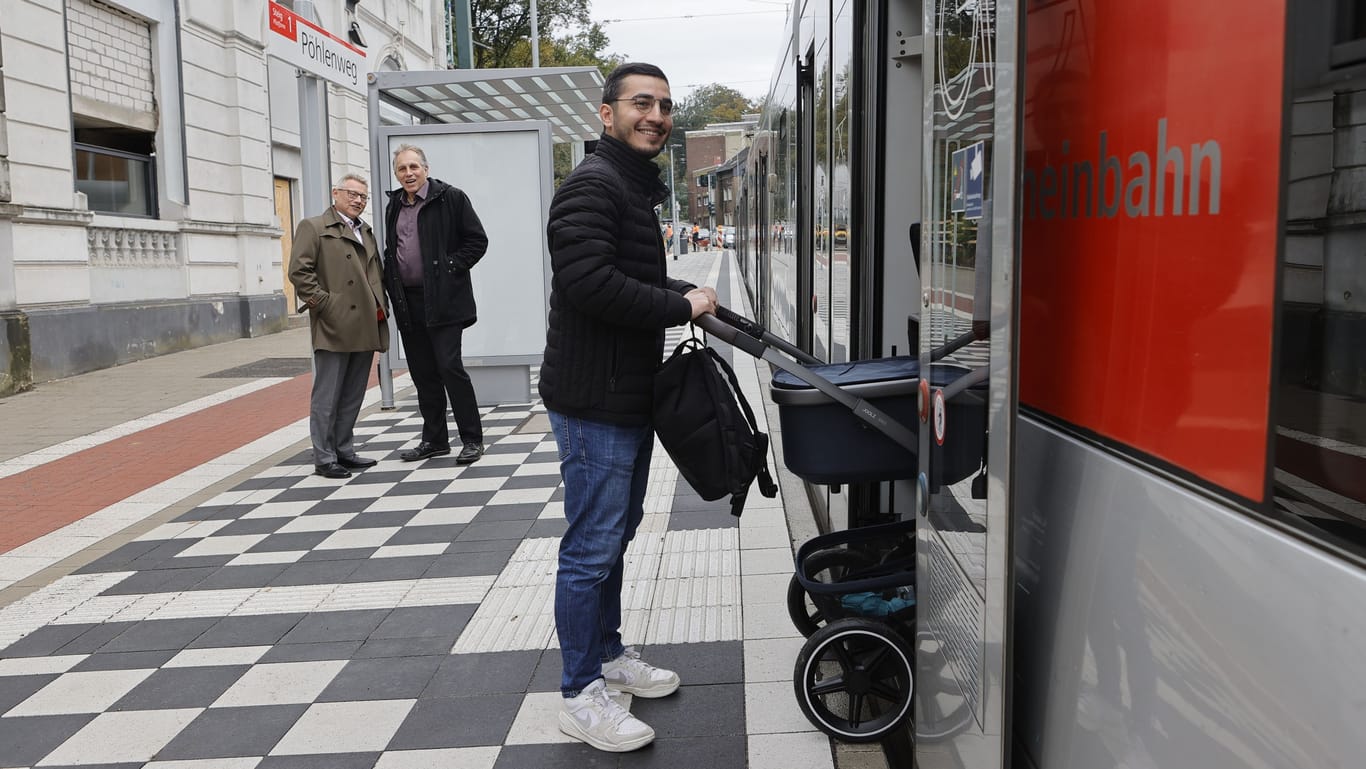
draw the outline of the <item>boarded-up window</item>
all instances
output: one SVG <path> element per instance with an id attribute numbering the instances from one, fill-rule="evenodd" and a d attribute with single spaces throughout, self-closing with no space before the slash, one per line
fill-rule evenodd
<path id="1" fill-rule="evenodd" d="M 67 19 L 70 77 L 74 105 L 78 113 L 97 112 L 86 100 L 130 113 L 117 122 L 155 130 L 155 109 L 151 30 L 148 23 L 96 0 L 67 0 Z M 109 114 L 98 114 L 91 117 L 109 118 Z"/>

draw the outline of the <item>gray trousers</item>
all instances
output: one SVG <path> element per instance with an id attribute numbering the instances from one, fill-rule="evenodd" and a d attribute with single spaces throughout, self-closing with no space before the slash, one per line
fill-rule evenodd
<path id="1" fill-rule="evenodd" d="M 310 429 L 315 465 L 335 462 L 340 458 L 352 458 L 356 456 L 353 441 L 354 426 L 363 402 L 370 366 L 374 359 L 374 352 L 338 352 L 314 350 L 314 378 L 311 396 Z"/>

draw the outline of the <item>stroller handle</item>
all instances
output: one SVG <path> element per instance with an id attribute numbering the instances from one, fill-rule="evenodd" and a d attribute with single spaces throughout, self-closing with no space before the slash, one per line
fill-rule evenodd
<path id="1" fill-rule="evenodd" d="M 724 322 L 720 317 L 711 313 L 703 313 L 692 320 L 693 324 L 697 326 L 707 333 L 712 335 L 733 346 L 737 346 L 736 340 L 741 331 L 736 325 Z M 718 313 L 725 309 L 718 304 L 717 309 Z M 730 310 L 724 310 L 729 314 L 734 315 Z"/>
<path id="2" fill-rule="evenodd" d="M 761 339 L 766 330 L 756 322 L 736 313 L 728 308 L 718 304 L 715 314 L 717 318 L 732 327 L 757 339 Z"/>
<path id="3" fill-rule="evenodd" d="M 766 347 L 776 348 L 804 365 L 816 365 L 822 362 L 789 342 L 770 333 L 762 325 L 718 304 L 715 314 L 705 313 L 694 319 L 693 323 L 707 333 L 713 335 L 730 345 L 741 349 L 757 358 L 763 358 L 763 352 Z"/>
<path id="4" fill-rule="evenodd" d="M 764 346 L 776 348 L 804 365 L 816 365 L 824 363 L 787 341 L 772 334 L 760 324 L 718 304 L 715 314 L 707 313 L 699 316 L 692 322 L 707 333 L 713 335 L 732 346 L 738 347 L 757 357 L 762 357 L 762 350 Z M 956 352 L 971 343 L 984 338 L 974 329 L 959 336 L 932 350 L 930 356 L 931 362 L 936 362 Z M 751 342 L 741 338 L 741 334 L 755 341 Z"/>

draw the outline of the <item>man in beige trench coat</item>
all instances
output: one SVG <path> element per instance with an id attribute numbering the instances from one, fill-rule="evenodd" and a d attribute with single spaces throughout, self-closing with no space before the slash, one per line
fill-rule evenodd
<path id="1" fill-rule="evenodd" d="M 310 427 L 316 474 L 329 478 L 347 478 L 352 471 L 376 465 L 376 460 L 357 456 L 353 443 L 353 429 L 363 401 L 374 352 L 388 350 L 387 300 L 382 283 L 382 267 L 372 227 L 359 218 L 368 201 L 368 184 L 362 176 L 347 173 L 332 190 L 333 206 L 321 215 L 300 221 L 293 243 L 289 275 L 299 301 L 309 311 L 314 362 L 314 378 L 311 396 Z"/>

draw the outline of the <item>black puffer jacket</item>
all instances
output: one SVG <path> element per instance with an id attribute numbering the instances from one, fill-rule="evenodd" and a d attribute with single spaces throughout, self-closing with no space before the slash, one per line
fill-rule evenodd
<path id="1" fill-rule="evenodd" d="M 467 196 L 461 189 L 429 177 L 428 198 L 418 213 L 418 236 L 421 251 L 427 326 L 458 324 L 465 328 L 471 326 L 478 320 L 469 272 L 486 253 L 488 242 L 484 229 Z M 401 187 L 390 192 L 385 214 L 384 282 L 399 326 L 406 327 L 411 320 L 396 257 L 397 243 L 397 220 L 404 191 Z"/>
<path id="2" fill-rule="evenodd" d="M 668 189 L 659 179 L 659 167 L 618 140 L 604 134 L 594 154 L 587 157 L 561 185 L 551 204 L 548 231 L 553 273 L 547 342 L 538 390 L 547 408 L 571 416 L 618 424 L 641 425 L 650 423 L 654 374 L 662 360 L 664 328 L 686 323 L 691 317 L 691 303 L 682 295 L 696 286 L 667 277 L 665 250 L 653 206 L 667 198 Z"/>

